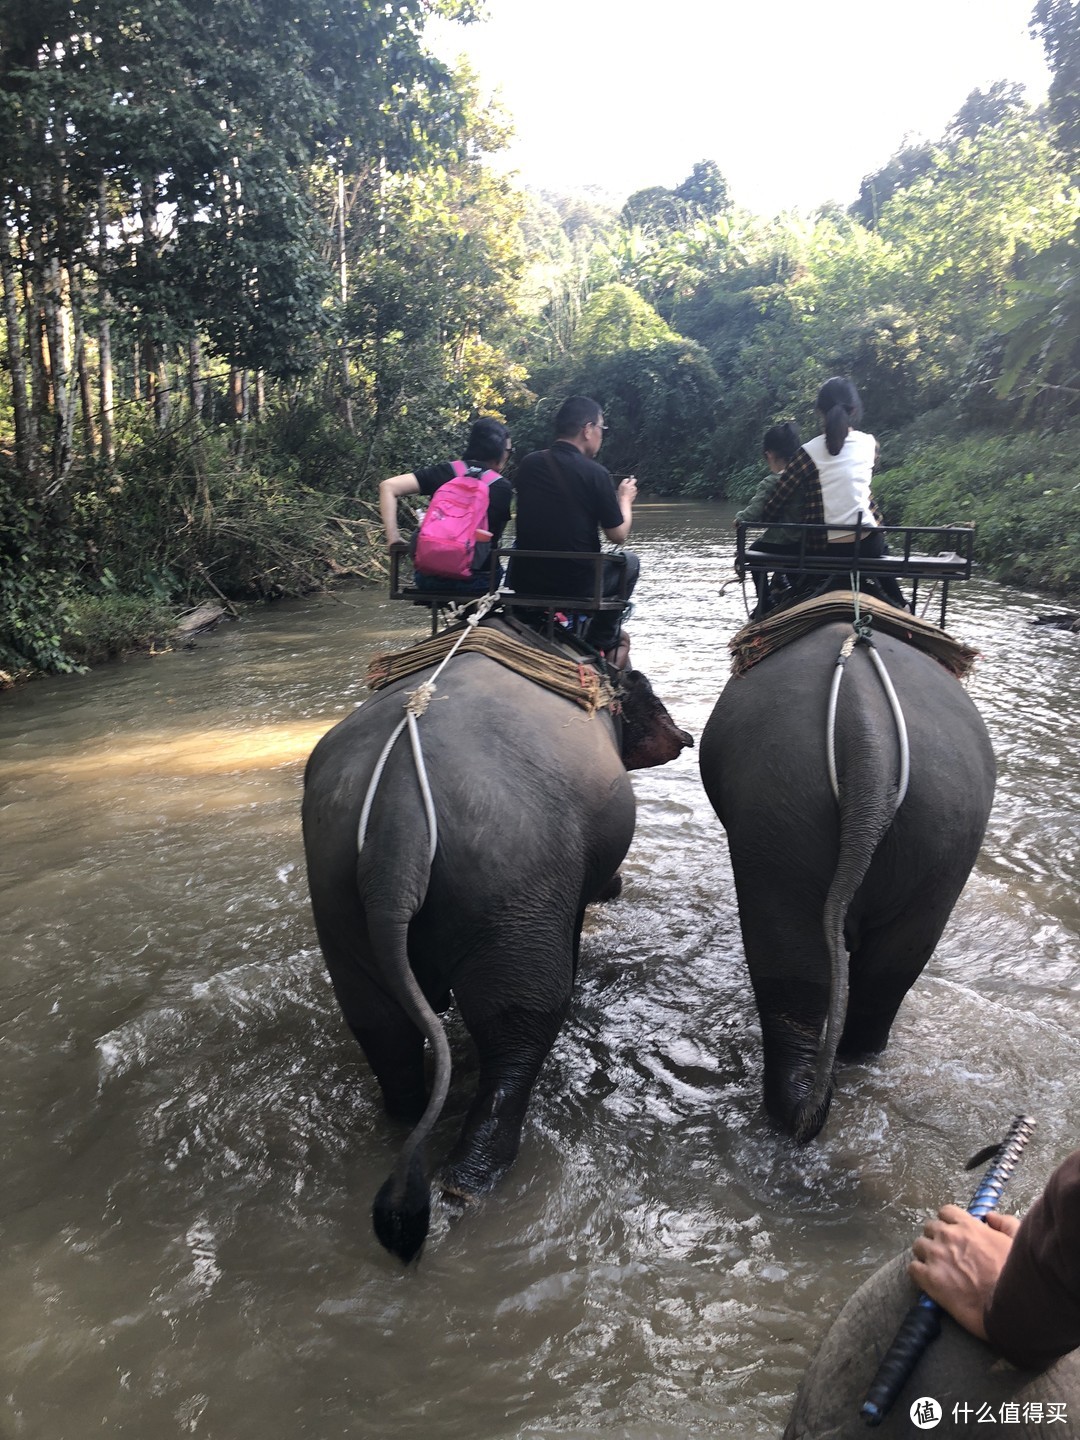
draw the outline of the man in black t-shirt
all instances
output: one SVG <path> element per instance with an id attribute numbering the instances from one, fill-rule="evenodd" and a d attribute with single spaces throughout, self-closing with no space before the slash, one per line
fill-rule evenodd
<path id="1" fill-rule="evenodd" d="M 515 477 L 516 505 L 516 546 L 523 550 L 551 550 L 595 555 L 600 552 L 598 527 L 610 541 L 621 544 L 629 535 L 637 483 L 632 475 L 621 481 L 617 489 L 608 470 L 596 461 L 606 427 L 601 407 L 589 397 L 573 396 L 564 402 L 555 419 L 556 440 L 548 450 L 533 452 L 524 458 Z M 595 562 L 514 558 L 510 564 L 510 585 L 520 594 L 560 597 L 587 596 L 594 591 Z M 608 596 L 631 593 L 639 571 L 638 557 L 629 552 L 604 557 L 603 593 Z M 615 612 L 601 612 L 591 621 L 586 638 L 599 649 L 613 649 L 619 638 L 621 616 Z"/>
<path id="2" fill-rule="evenodd" d="M 406 549 L 398 527 L 398 500 L 410 494 L 433 495 L 437 489 L 457 475 L 451 461 L 445 461 L 384 480 L 379 485 L 380 514 L 384 525 L 388 550 Z M 502 471 L 512 450 L 512 443 L 506 427 L 494 419 L 484 418 L 475 422 L 470 432 L 463 457 L 466 466 Z M 501 476 L 489 486 L 487 528 L 491 533 L 491 547 L 497 548 L 510 515 L 512 486 Z M 491 550 L 485 548 L 482 562 L 473 579 L 453 580 L 415 575 L 417 588 L 429 588 L 441 592 L 482 593 L 488 589 L 488 558 Z"/>

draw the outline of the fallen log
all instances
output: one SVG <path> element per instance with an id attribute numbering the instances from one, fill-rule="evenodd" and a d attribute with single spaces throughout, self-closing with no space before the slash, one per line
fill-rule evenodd
<path id="1" fill-rule="evenodd" d="M 177 619 L 173 636 L 181 641 L 191 640 L 195 635 L 207 632 L 215 627 L 226 614 L 225 606 L 216 602 L 203 602 L 195 608 L 180 615 Z"/>
<path id="2" fill-rule="evenodd" d="M 1074 611 L 1064 611 L 1051 614 L 1036 614 L 1032 623 L 1069 631 L 1080 634 L 1080 612 Z"/>

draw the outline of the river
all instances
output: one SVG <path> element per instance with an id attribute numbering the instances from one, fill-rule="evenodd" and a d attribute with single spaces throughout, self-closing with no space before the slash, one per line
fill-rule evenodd
<path id="1" fill-rule="evenodd" d="M 298 817 L 303 762 L 319 734 L 363 699 L 367 658 L 425 633 L 421 612 L 361 589 L 262 609 L 183 650 L 38 682 L 0 696 L 3 949 L 0 983 L 4 1257 L 0 1271 L 0 1433 L 8 1440 L 197 1436 L 220 1440 L 510 1440 L 514 1437 L 649 1440 L 780 1435 L 797 1382 L 833 1314 L 870 1271 L 910 1244 L 928 1210 L 971 1193 L 962 1162 L 1025 1109 L 1039 1121 L 1005 1208 L 1026 1206 L 1058 1160 L 1080 1141 L 1080 901 L 1078 897 L 1080 637 L 1029 624 L 1047 600 L 979 581 L 954 588 L 948 628 L 983 651 L 969 687 L 989 726 L 999 760 L 999 788 L 984 850 L 935 957 L 902 1008 L 887 1052 L 873 1063 L 843 1069 L 823 1138 L 801 1151 L 774 1132 L 761 1114 L 759 1046 L 723 833 L 700 787 L 695 753 L 633 778 L 640 810 L 622 898 L 589 916 L 573 1010 L 537 1085 L 519 1160 L 501 1187 L 461 1221 L 438 1212 L 421 1262 L 406 1271 L 373 1240 L 368 1211 L 398 1139 L 325 979 L 307 903 Z M 680 723 L 698 738 L 727 673 L 726 641 L 745 614 L 739 590 L 717 593 L 730 571 L 729 509 L 686 503 L 639 506 L 634 544 L 643 557 L 632 652 Z M 438 1137 L 447 1147 L 465 1108 L 472 1064 L 467 1036 L 450 1020 L 456 1079 Z"/>

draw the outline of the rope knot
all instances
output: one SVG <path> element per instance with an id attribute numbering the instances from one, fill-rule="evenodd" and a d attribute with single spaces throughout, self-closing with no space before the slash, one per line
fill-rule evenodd
<path id="1" fill-rule="evenodd" d="M 435 686 L 432 680 L 428 680 L 406 695 L 405 709 L 414 716 L 419 717 L 425 713 L 435 692 Z"/>

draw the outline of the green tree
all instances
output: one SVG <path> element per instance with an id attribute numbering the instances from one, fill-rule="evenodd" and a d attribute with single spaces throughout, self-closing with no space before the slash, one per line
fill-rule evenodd
<path id="1" fill-rule="evenodd" d="M 1032 31 L 1042 42 L 1052 74 L 1049 96 L 1050 112 L 1063 153 L 1074 172 L 1080 168 L 1080 0 L 1037 0 L 1031 23 Z"/>
<path id="2" fill-rule="evenodd" d="M 884 166 L 863 178 L 857 200 L 850 206 L 850 213 L 870 229 L 876 228 L 882 210 L 895 194 L 912 184 L 932 168 L 934 161 L 934 147 L 928 142 L 903 144 Z"/>
<path id="3" fill-rule="evenodd" d="M 976 88 L 970 93 L 945 132 L 944 140 L 947 145 L 963 139 L 974 139 L 983 128 L 997 126 L 1010 117 L 1023 114 L 1028 108 L 1024 96 L 1024 86 L 1003 80 L 995 81 L 986 92 Z"/>
<path id="4" fill-rule="evenodd" d="M 355 482 L 407 458 L 413 462 L 419 444 L 457 445 L 462 426 L 472 412 L 498 413 L 523 390 L 521 366 L 514 361 L 510 341 L 517 317 L 517 293 L 526 260 L 522 226 L 526 203 L 506 179 L 494 175 L 483 163 L 486 151 L 502 143 L 505 133 L 496 115 L 479 104 L 474 78 L 466 72 L 456 79 L 461 127 L 457 153 L 397 175 L 370 163 L 348 184 L 352 200 L 343 234 L 350 272 L 350 298 L 339 320 L 339 331 L 347 347 L 361 415 L 357 427 L 371 461 Z M 431 438 L 422 442 L 417 423 L 428 426 Z"/>
<path id="5" fill-rule="evenodd" d="M 727 213 L 732 208 L 727 183 L 715 162 L 707 160 L 695 163 L 690 175 L 672 190 L 658 185 L 633 192 L 625 203 L 620 216 L 622 224 L 628 229 L 639 228 L 648 233 L 664 233 L 684 229 L 701 220 L 708 220 Z"/>
<path id="6" fill-rule="evenodd" d="M 624 284 L 612 283 L 597 290 L 589 299 L 584 308 L 575 339 L 575 353 L 588 363 L 626 351 L 648 350 L 677 339 L 660 315 L 634 290 Z"/>
<path id="7" fill-rule="evenodd" d="M 1029 258 L 1069 233 L 1077 218 L 1077 196 L 1062 171 L 1053 146 L 1037 117 L 1027 114 L 1007 117 L 999 126 L 981 128 L 974 139 L 963 139 L 937 155 L 933 169 L 893 198 L 882 211 L 879 232 L 902 257 L 902 280 L 896 297 L 906 310 L 922 317 L 927 350 L 945 380 L 958 373 L 974 340 L 996 326 L 1006 306 L 1009 286 Z"/>

